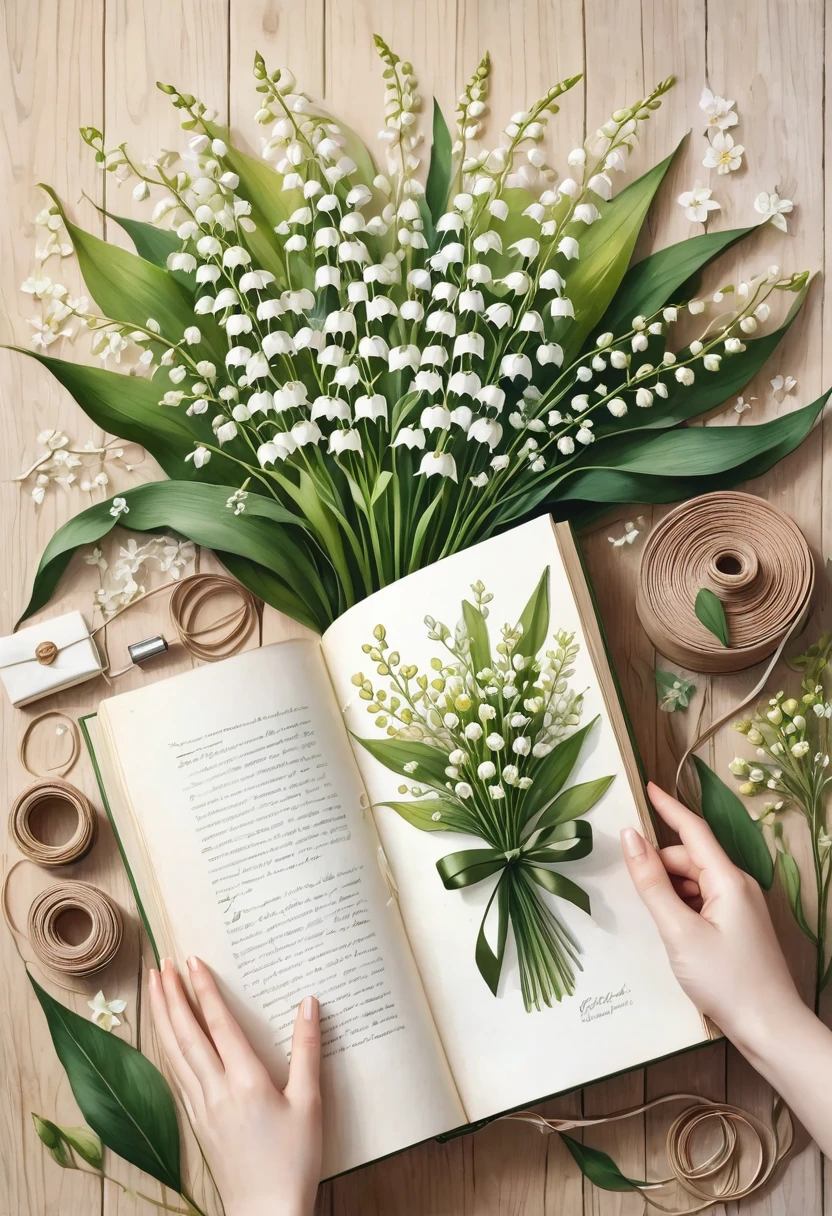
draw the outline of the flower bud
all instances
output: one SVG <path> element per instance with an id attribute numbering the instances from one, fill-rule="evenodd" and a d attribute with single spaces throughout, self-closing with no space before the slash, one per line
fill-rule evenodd
<path id="1" fill-rule="evenodd" d="M 742 796 L 751 797 L 756 795 L 758 791 L 756 786 L 750 782 L 744 782 L 738 787 L 738 791 Z"/>

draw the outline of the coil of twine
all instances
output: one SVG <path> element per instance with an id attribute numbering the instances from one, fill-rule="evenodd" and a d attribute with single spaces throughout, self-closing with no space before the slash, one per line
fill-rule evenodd
<path id="1" fill-rule="evenodd" d="M 637 598 L 638 617 L 655 648 L 665 657 L 691 671 L 706 673 L 730 673 L 750 667 L 773 653 L 805 617 L 814 585 L 814 565 L 808 544 L 796 524 L 781 510 L 757 496 L 736 492 L 714 492 L 684 503 L 668 514 L 650 533 L 642 555 Z M 695 616 L 694 603 L 701 588 L 708 588 L 721 600 L 728 627 L 729 647 L 723 646 Z"/>
<path id="2" fill-rule="evenodd" d="M 47 868 L 64 865 L 80 860 L 88 853 L 95 840 L 97 819 L 93 806 L 83 793 L 66 781 L 55 779 L 34 784 L 20 794 L 13 802 L 9 816 L 9 835 L 19 850 L 28 860 Z M 55 810 L 56 804 L 68 806 L 78 820 L 70 839 L 58 844 L 50 844 L 40 839 L 32 830 L 32 819 L 36 812 L 47 812 Z"/>
<path id="3" fill-rule="evenodd" d="M 78 977 L 89 976 L 101 970 L 111 962 L 120 947 L 123 930 L 120 910 L 104 892 L 87 883 L 73 881 L 56 884 L 42 891 L 32 903 L 27 920 L 27 935 L 32 949 L 41 964 L 52 972 Z M 90 933 L 81 943 L 70 942 L 61 934 L 61 920 L 69 912 L 79 913 L 90 922 Z"/>

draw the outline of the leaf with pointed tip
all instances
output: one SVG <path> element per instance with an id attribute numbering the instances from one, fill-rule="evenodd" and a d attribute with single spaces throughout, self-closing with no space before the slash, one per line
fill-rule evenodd
<path id="1" fill-rule="evenodd" d="M 774 864 L 764 837 L 761 824 L 752 818 L 739 798 L 698 756 L 693 757 L 700 784 L 703 816 L 717 840 L 732 862 L 752 877 L 767 891 L 771 888 L 774 876 Z"/>
<path id="2" fill-rule="evenodd" d="M 425 197 L 434 226 L 446 210 L 453 171 L 452 140 L 445 119 L 438 102 L 434 97 L 433 110 L 433 138 L 430 163 L 425 192 Z"/>
<path id="3" fill-rule="evenodd" d="M 114 517 L 111 513 L 112 499 L 96 504 L 68 521 L 54 534 L 41 557 L 28 604 L 18 624 L 47 603 L 73 553 L 81 546 L 96 542 L 116 525 L 140 532 L 170 529 L 222 554 L 235 554 L 264 568 L 283 584 L 283 608 L 295 619 L 321 633 L 331 621 L 332 613 L 315 564 L 305 549 L 306 524 L 273 500 L 257 495 L 248 496 L 245 513 L 237 516 L 225 505 L 234 488 L 195 483 L 156 481 L 122 492 L 128 511 Z M 297 541 L 289 532 L 290 527 L 296 531 Z"/>
<path id="4" fill-rule="evenodd" d="M 198 471 L 185 457 L 200 443 L 216 444 L 215 437 L 205 416 L 186 417 L 180 409 L 159 406 L 160 387 L 151 380 L 45 356 L 20 347 L 8 347 L 37 361 L 50 371 L 69 392 L 88 417 L 106 432 L 142 446 L 153 456 L 168 476 L 178 480 L 196 480 L 224 484 L 239 479 L 240 466 L 221 453 L 213 453 L 210 462 Z"/>
<path id="5" fill-rule="evenodd" d="M 730 647 L 728 627 L 723 604 L 711 589 L 703 587 L 698 592 L 695 598 L 694 611 L 697 618 L 711 634 L 719 640 L 724 647 Z"/>
<path id="6" fill-rule="evenodd" d="M 164 1078 L 149 1060 L 123 1040 L 101 1029 L 56 1001 L 29 974 L 29 979 L 46 1018 L 54 1047 L 65 1070 L 74 1096 L 88 1124 L 108 1148 L 176 1192 L 181 1192 L 179 1129 L 173 1097 Z"/>
<path id="7" fill-rule="evenodd" d="M 110 319 L 145 328 L 148 319 L 155 319 L 168 342 L 179 342 L 186 328 L 195 325 L 192 294 L 165 269 L 118 246 L 110 244 L 78 227 L 69 220 L 58 197 L 50 187 L 41 185 L 59 208 L 77 256 L 86 287 L 104 315 Z M 201 316 L 198 324 L 202 337 L 202 341 L 191 349 L 199 358 L 223 359 L 227 347 L 223 336 L 213 317 Z"/>
<path id="8" fill-rule="evenodd" d="M 163 229 L 153 224 L 114 214 L 90 200 L 99 212 L 122 228 L 132 241 L 139 256 L 159 267 L 166 268 L 168 256 L 181 249 L 182 243 L 175 233 L 168 229 Z M 176 270 L 168 272 L 193 295 L 197 286 L 194 272 Z"/>
<path id="9" fill-rule="evenodd" d="M 596 1186 L 609 1191 L 634 1191 L 647 1185 L 646 1182 L 631 1179 L 624 1175 L 610 1156 L 602 1151 L 580 1142 L 562 1132 L 560 1136 L 584 1176 Z"/>

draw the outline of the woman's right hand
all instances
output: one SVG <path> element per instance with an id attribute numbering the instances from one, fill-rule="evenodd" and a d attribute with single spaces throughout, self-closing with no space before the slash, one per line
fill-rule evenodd
<path id="1" fill-rule="evenodd" d="M 658 814 L 679 836 L 682 843 L 659 850 L 632 828 L 621 832 L 624 855 L 632 880 L 656 923 L 679 983 L 701 1012 L 709 1016 L 741 1049 L 752 1048 L 790 1022 L 797 1011 L 805 1012 L 776 937 L 762 891 L 756 882 L 730 861 L 703 819 L 651 783 L 647 791 Z"/>

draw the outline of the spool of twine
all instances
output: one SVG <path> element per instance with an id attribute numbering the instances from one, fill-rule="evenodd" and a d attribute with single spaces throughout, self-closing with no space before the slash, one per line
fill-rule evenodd
<path id="1" fill-rule="evenodd" d="M 83 793 L 67 782 L 57 779 L 37 783 L 21 793 L 14 801 L 9 816 L 9 835 L 19 850 L 28 860 L 47 868 L 69 864 L 83 858 L 93 845 L 96 836 L 97 818 L 93 806 Z M 57 804 L 69 807 L 78 821 L 70 838 L 60 844 L 50 844 L 40 839 L 32 830 L 32 820 L 37 811 L 48 813 Z"/>
<path id="2" fill-rule="evenodd" d="M 122 919 L 118 908 L 104 892 L 89 884 L 81 882 L 65 882 L 51 886 L 40 893 L 31 904 L 27 924 L 27 934 L 31 947 L 40 963 L 50 971 L 63 975 L 85 977 L 100 971 L 113 960 L 121 944 L 123 929 Z M 80 914 L 90 922 L 89 935 L 79 943 L 70 942 L 61 932 L 61 921 L 69 913 Z"/>
<path id="3" fill-rule="evenodd" d="M 714 492 L 684 503 L 668 514 L 650 533 L 642 555 L 637 600 L 638 617 L 654 646 L 663 656 L 689 670 L 704 673 L 728 673 L 746 669 L 771 655 L 806 615 L 814 585 L 814 565 L 808 545 L 797 525 L 781 510 L 759 497 L 737 492 Z M 728 628 L 729 646 L 725 647 L 696 617 L 693 605 L 701 588 L 709 588 L 722 602 Z"/>

